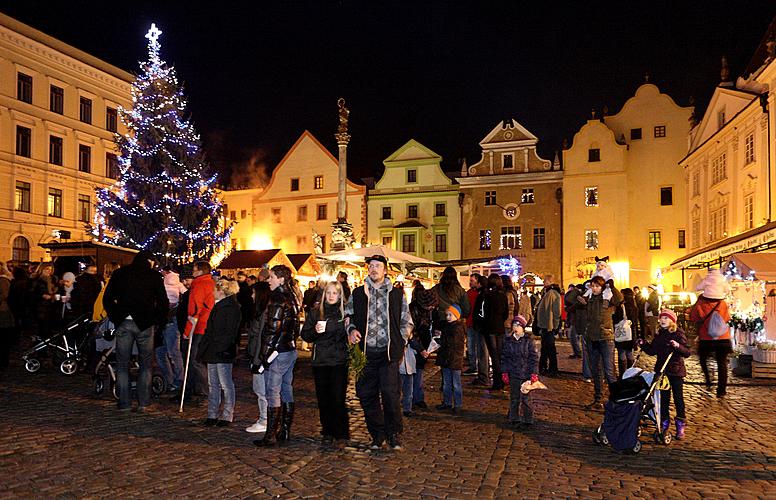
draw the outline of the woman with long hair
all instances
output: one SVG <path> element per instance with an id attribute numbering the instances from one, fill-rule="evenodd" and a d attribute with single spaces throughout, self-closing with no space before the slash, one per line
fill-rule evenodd
<path id="1" fill-rule="evenodd" d="M 324 446 L 333 444 L 339 448 L 344 447 L 349 437 L 349 425 L 346 404 L 346 395 L 348 380 L 348 342 L 344 314 L 344 291 L 340 282 L 333 281 L 326 284 L 323 289 L 323 298 L 318 307 L 310 310 L 301 331 L 302 339 L 312 344 L 312 367 Z"/>
<path id="2" fill-rule="evenodd" d="M 470 305 L 468 297 L 464 288 L 460 285 L 457 272 L 453 267 L 448 266 L 444 269 L 439 281 L 432 289 L 438 298 L 438 303 L 435 316 L 435 322 L 440 324 L 444 323 L 447 309 L 452 305 L 457 305 L 461 309 L 461 318 L 468 318 L 470 311 Z M 434 328 L 441 331 L 441 328 Z"/>

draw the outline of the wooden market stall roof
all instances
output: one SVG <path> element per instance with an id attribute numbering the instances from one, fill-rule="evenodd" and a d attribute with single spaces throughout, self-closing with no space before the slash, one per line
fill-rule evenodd
<path id="1" fill-rule="evenodd" d="M 270 249 L 268 250 L 239 250 L 231 252 L 219 265 L 218 268 L 224 270 L 249 269 L 259 269 L 263 267 L 270 267 L 281 264 L 286 265 L 293 268 L 293 264 L 281 249 Z"/>
<path id="2" fill-rule="evenodd" d="M 302 254 L 288 254 L 287 257 L 291 262 L 297 274 L 300 274 L 306 276 L 317 276 L 323 271 L 313 253 L 304 253 Z"/>

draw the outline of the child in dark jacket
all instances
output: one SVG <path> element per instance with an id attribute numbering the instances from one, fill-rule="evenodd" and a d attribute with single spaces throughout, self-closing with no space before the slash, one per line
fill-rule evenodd
<path id="1" fill-rule="evenodd" d="M 526 319 L 522 315 L 517 315 L 512 322 L 512 330 L 505 340 L 503 348 L 501 363 L 503 372 L 502 377 L 504 383 L 510 383 L 510 405 L 508 417 L 509 421 L 513 426 L 524 425 L 533 425 L 533 409 L 531 403 L 530 392 L 526 394 L 522 393 L 521 387 L 524 382 L 530 379 L 532 382 L 538 380 L 538 355 L 533 340 L 525 335 L 524 329 L 527 323 Z"/>
<path id="2" fill-rule="evenodd" d="M 645 354 L 657 356 L 655 367 L 656 373 L 661 369 L 670 353 L 674 353 L 665 370 L 670 386 L 670 390 L 661 390 L 661 423 L 663 432 L 667 431 L 670 425 L 670 418 L 669 409 L 671 393 L 673 393 L 676 415 L 675 422 L 677 439 L 683 439 L 685 435 L 686 420 L 685 405 L 683 395 L 683 380 L 686 374 L 684 359 L 690 356 L 690 351 L 685 334 L 676 324 L 676 315 L 672 310 L 665 309 L 660 312 L 658 320 L 659 328 L 652 342 L 646 344 L 643 340 L 639 341 Z"/>
<path id="3" fill-rule="evenodd" d="M 441 331 L 440 348 L 437 354 L 437 365 L 442 366 L 443 390 L 443 403 L 436 408 L 441 410 L 449 409 L 454 413 L 458 412 L 462 405 L 462 395 L 461 374 L 463 365 L 465 330 L 465 321 L 461 319 L 461 309 L 456 303 L 446 309 L 446 323 Z"/>

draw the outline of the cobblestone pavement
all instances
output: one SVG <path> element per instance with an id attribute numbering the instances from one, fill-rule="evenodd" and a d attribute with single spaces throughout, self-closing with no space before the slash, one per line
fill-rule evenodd
<path id="1" fill-rule="evenodd" d="M 189 408 L 182 414 L 164 397 L 146 413 L 119 413 L 111 399 L 93 396 L 88 375 L 60 376 L 46 362 L 38 374 L 26 374 L 17 357 L 0 382 L 0 498 L 163 497 L 345 497 L 554 498 L 562 497 L 725 498 L 776 498 L 776 386 L 731 386 L 727 399 L 716 399 L 696 384 L 686 385 L 689 426 L 686 440 L 665 446 L 646 441 L 639 455 L 626 455 L 592 444 L 591 433 L 604 414 L 582 409 L 591 400 L 592 388 L 574 372 L 546 380 L 549 389 L 535 395 L 538 423 L 529 431 L 514 431 L 504 424 L 509 395 L 470 387 L 465 376 L 464 413 L 454 416 L 429 409 L 405 421 L 404 452 L 368 452 L 366 430 L 355 400 L 350 399 L 353 445 L 339 452 L 322 448 L 318 442 L 319 426 L 308 356 L 302 356 L 297 366 L 295 386 L 297 413 L 291 444 L 272 450 L 254 448 L 244 428 L 256 418 L 255 399 L 250 391 L 249 374 L 243 365 L 235 370 L 238 395 L 235 424 L 228 428 L 205 428 L 197 424 L 205 417 L 205 406 Z M 426 396 L 430 408 L 440 402 L 438 369 L 431 367 L 427 373 Z M 567 359 L 568 344 L 560 342 L 561 368 L 572 372 L 579 369 Z M 697 376 L 697 363 L 690 360 L 691 379 Z"/>

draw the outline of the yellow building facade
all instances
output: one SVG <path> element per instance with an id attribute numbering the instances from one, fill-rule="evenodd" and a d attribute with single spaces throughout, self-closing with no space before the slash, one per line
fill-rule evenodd
<path id="1" fill-rule="evenodd" d="M 108 186 L 118 174 L 115 133 L 125 133 L 118 117 L 118 108 L 131 106 L 130 87 L 134 77 L 130 74 L 0 13 L 0 259 L 37 262 L 46 259 L 46 251 L 38 246 L 69 232 L 71 240 L 91 239 L 84 229 L 94 215 L 95 188 Z"/>
<path id="2" fill-rule="evenodd" d="M 676 273 L 663 273 L 672 261 L 686 252 L 687 245 L 685 181 L 678 161 L 685 155 L 692 108 L 678 106 L 671 97 L 662 93 L 654 84 L 642 84 L 617 114 L 591 119 L 575 134 L 572 145 L 563 152 L 563 280 L 566 284 L 579 282 L 589 277 L 595 268 L 595 257 L 609 257 L 618 287 L 645 285 L 659 281 L 667 292 L 681 287 L 681 277 Z"/>
<path id="3" fill-rule="evenodd" d="M 383 161 L 385 169 L 381 178 L 369 192 L 368 201 L 368 240 L 370 244 L 384 244 L 394 249 L 436 261 L 456 260 L 461 258 L 461 212 L 458 200 L 458 187 L 441 169 L 441 156 L 414 140 L 410 140 Z"/>
<path id="4" fill-rule="evenodd" d="M 236 225 L 232 235 L 232 250 L 260 250 L 276 248 L 282 249 L 286 254 L 314 253 L 314 234 L 320 236 L 323 252 L 328 251 L 331 240 L 331 224 L 337 220 L 338 171 L 338 161 L 310 132 L 305 131 L 294 144 L 275 168 L 267 185 L 263 188 L 228 191 L 223 192 L 227 222 L 234 221 Z M 347 219 L 352 224 L 355 237 L 358 242 L 366 236 L 366 222 L 365 187 L 347 180 Z"/>

